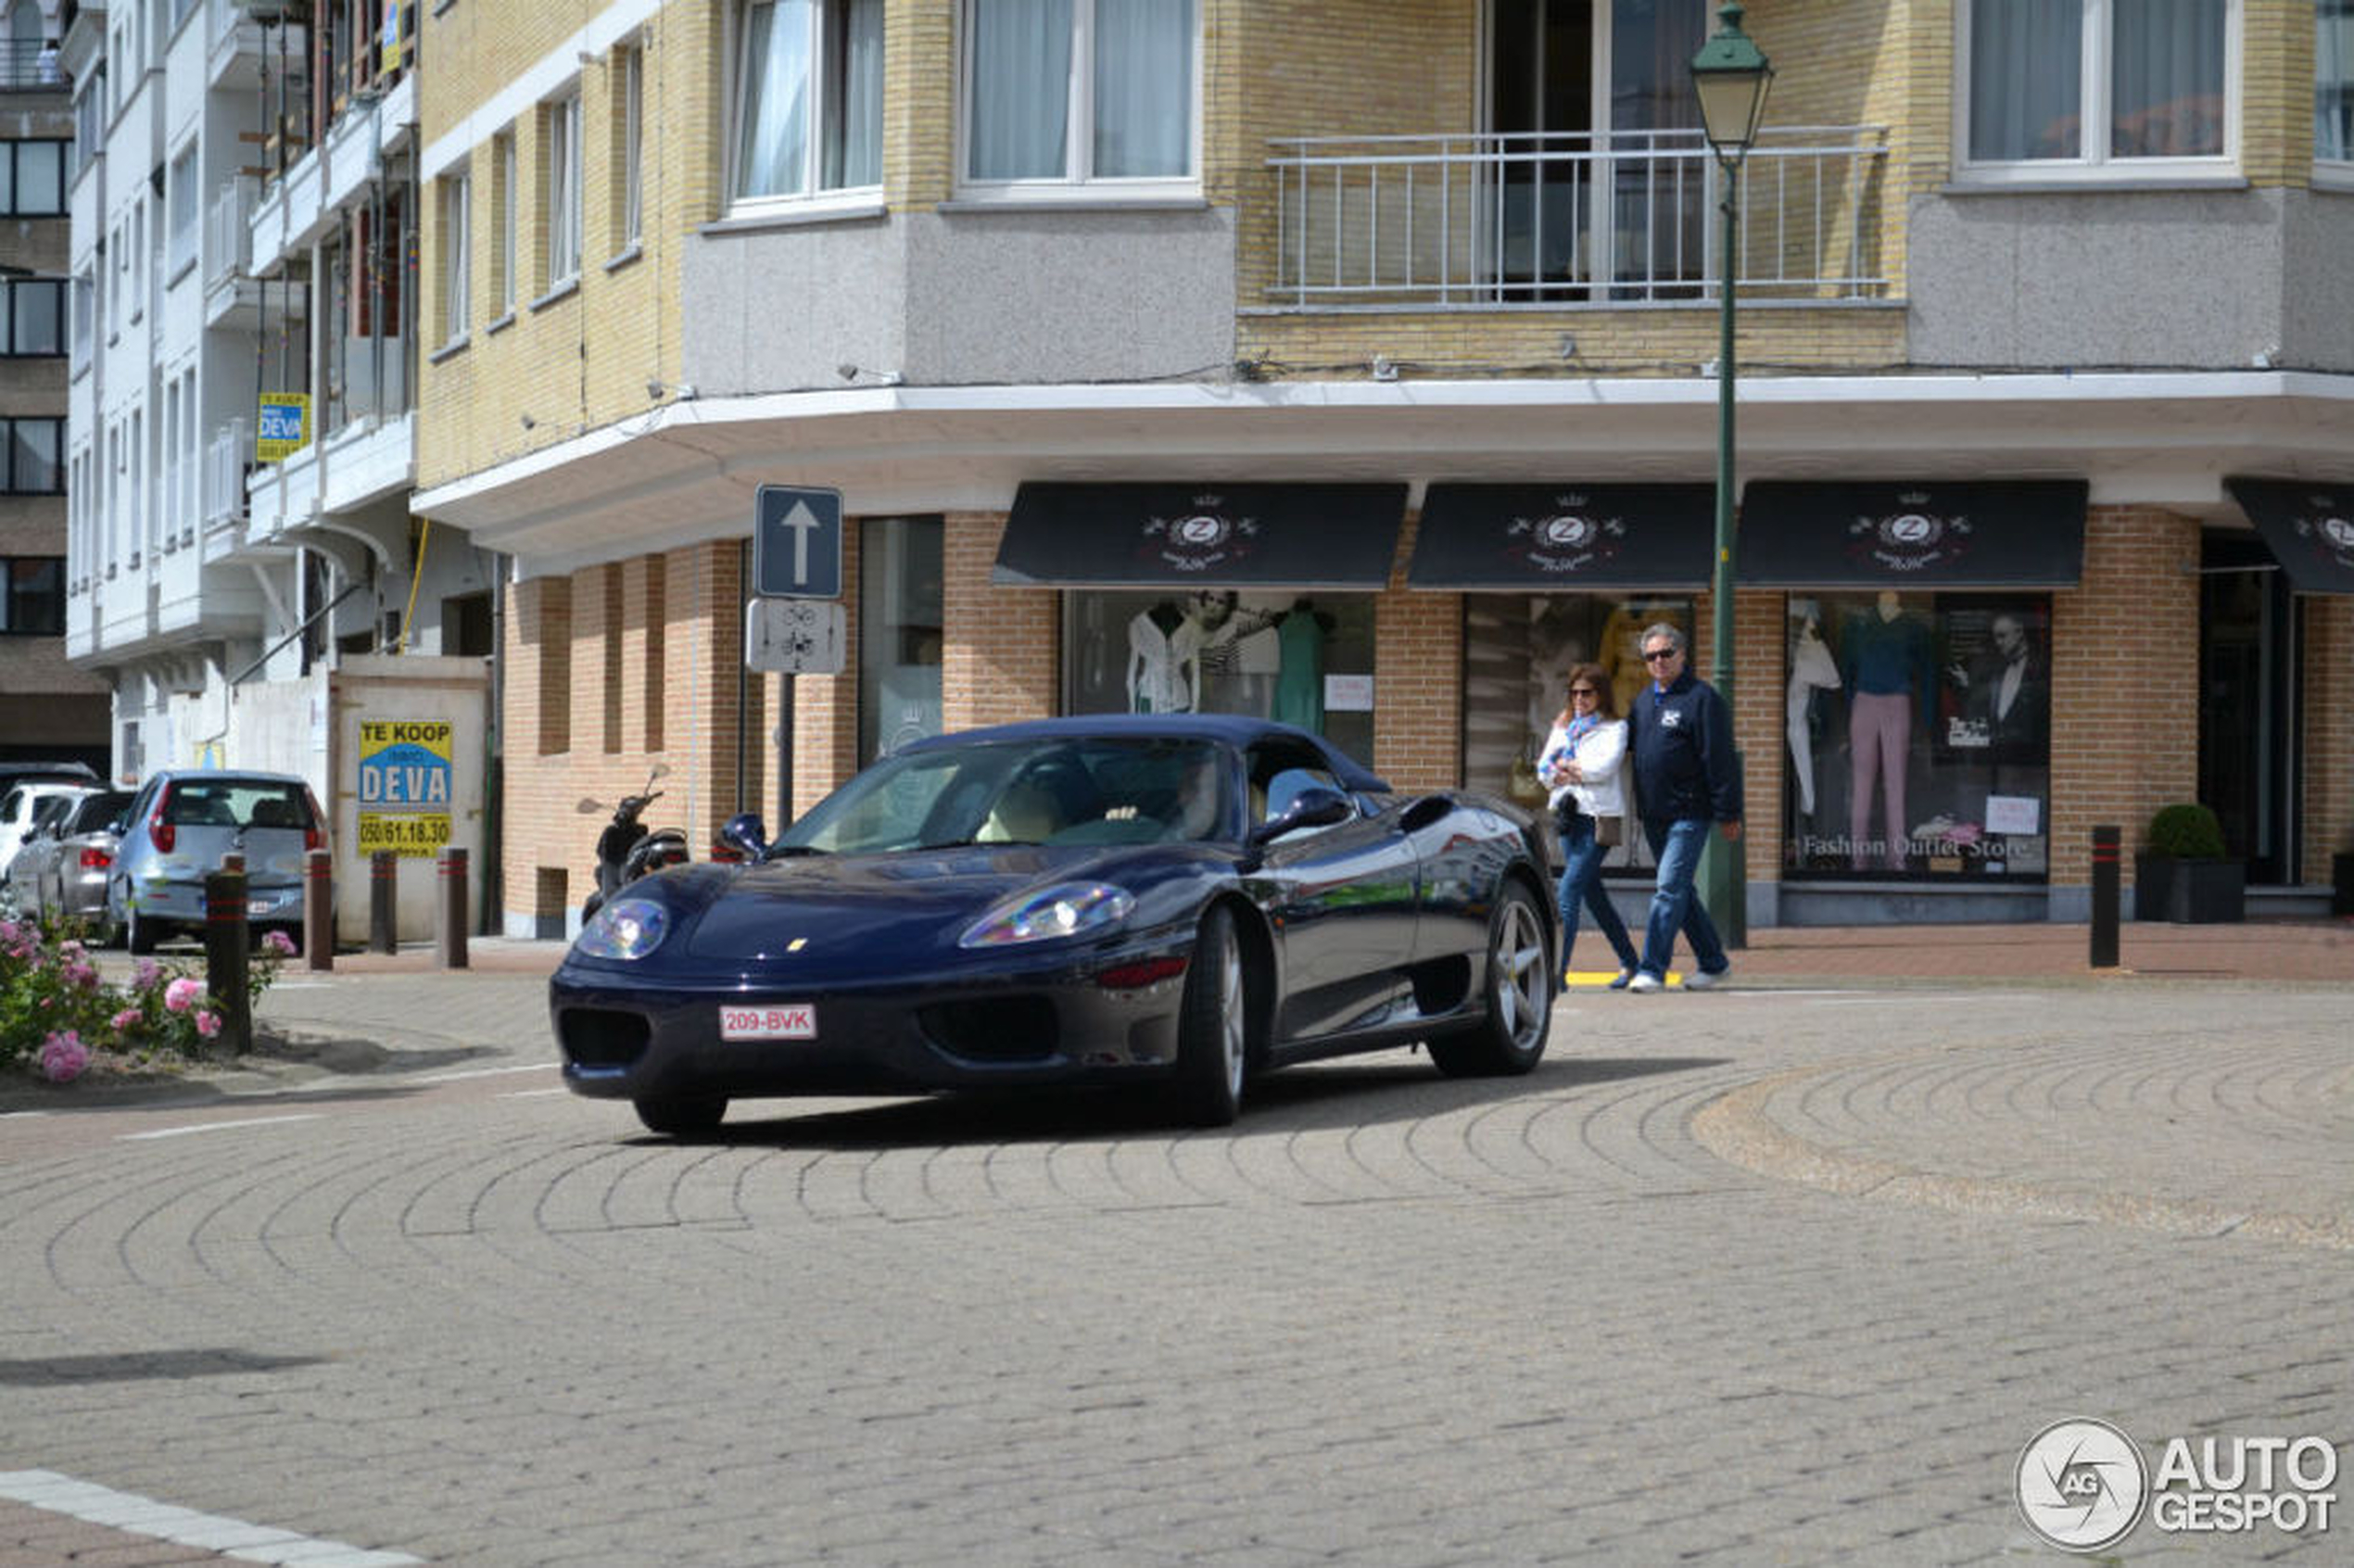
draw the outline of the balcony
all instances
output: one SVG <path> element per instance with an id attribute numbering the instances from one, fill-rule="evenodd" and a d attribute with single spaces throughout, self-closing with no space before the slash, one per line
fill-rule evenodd
<path id="1" fill-rule="evenodd" d="M 219 530 L 236 528 L 247 519 L 247 476 L 252 466 L 253 438 L 250 423 L 240 416 L 224 423 L 215 433 L 207 447 L 204 459 L 201 523 L 208 538 Z"/>
<path id="2" fill-rule="evenodd" d="M 259 182 L 250 175 L 239 175 L 220 183 L 206 209 L 202 256 L 207 326 L 249 331 L 259 328 L 261 285 L 250 273 L 250 221 L 258 198 Z"/>
<path id="3" fill-rule="evenodd" d="M 1715 160 L 1697 130 L 1583 134 L 1538 133 L 1284 138 L 1272 142 L 1276 259 L 1259 302 L 1266 309 L 1304 311 L 1614 309 L 1715 301 L 1720 266 Z M 1743 302 L 1854 301 L 1889 297 L 1892 285 L 1880 264 L 1886 127 L 1770 127 L 1741 167 L 1739 282 Z"/>

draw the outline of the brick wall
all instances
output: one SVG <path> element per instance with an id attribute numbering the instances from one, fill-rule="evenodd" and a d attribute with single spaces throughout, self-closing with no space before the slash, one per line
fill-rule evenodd
<path id="1" fill-rule="evenodd" d="M 1462 710 L 1462 605 L 1461 594 L 1407 590 L 1403 584 L 1419 528 L 1419 516 L 1410 515 L 1400 532 L 1389 582 L 1374 601 L 1374 771 L 1399 791 L 1449 789 L 1461 784 Z"/>
<path id="2" fill-rule="evenodd" d="M 950 513 L 944 517 L 943 720 L 947 730 L 1048 716 L 1059 711 L 1060 615 L 1057 589 L 996 587 L 989 581 L 1005 527 L 1004 513 Z"/>
<path id="3" fill-rule="evenodd" d="M 2128 852 L 2124 880 L 2132 883 L 2131 855 L 2158 806 L 2196 796 L 2198 740 L 2192 700 L 2198 678 L 2198 580 L 2190 571 L 2199 561 L 2198 521 L 2156 509 L 2095 507 L 2088 517 L 2082 586 L 2055 594 L 2052 639 L 2051 881 L 2059 887 L 2090 883 L 2090 829 L 2096 824 L 2119 825 Z"/>

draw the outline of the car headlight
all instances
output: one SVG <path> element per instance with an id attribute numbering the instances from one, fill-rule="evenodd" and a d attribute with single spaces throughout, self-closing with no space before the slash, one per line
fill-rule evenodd
<path id="1" fill-rule="evenodd" d="M 586 955 L 610 959 L 635 960 L 650 955 L 664 939 L 671 920 L 666 906 L 651 899 L 626 898 L 603 905 L 583 929 L 576 943 L 576 951 Z"/>
<path id="2" fill-rule="evenodd" d="M 958 941 L 961 947 L 985 947 L 1069 938 L 1107 928 L 1125 918 L 1134 906 L 1134 898 L 1124 890 L 1106 883 L 1073 882 L 1019 895 L 994 907 L 965 931 Z"/>

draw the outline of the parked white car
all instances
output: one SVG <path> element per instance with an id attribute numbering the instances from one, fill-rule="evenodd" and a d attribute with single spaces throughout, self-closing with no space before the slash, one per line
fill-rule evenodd
<path id="1" fill-rule="evenodd" d="M 44 802 L 71 801 L 92 792 L 94 785 L 46 781 L 37 781 L 12 785 L 0 797 L 0 898 L 7 897 L 7 871 L 31 831 Z M 22 902 L 31 904 L 29 895 Z"/>

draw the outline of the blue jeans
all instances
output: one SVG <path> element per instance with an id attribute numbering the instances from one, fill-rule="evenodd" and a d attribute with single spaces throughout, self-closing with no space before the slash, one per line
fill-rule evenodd
<path id="1" fill-rule="evenodd" d="M 1601 884 L 1601 870 L 1605 850 L 1596 842 L 1595 819 L 1582 814 L 1571 819 L 1567 829 L 1557 834 L 1565 864 L 1556 890 L 1562 933 L 1562 967 L 1566 971 L 1579 927 L 1580 904 L 1592 912 L 1595 923 L 1617 955 L 1620 967 L 1632 969 L 1639 963 L 1626 927 Z"/>
<path id="2" fill-rule="evenodd" d="M 1705 819 L 1660 820 L 1645 818 L 1644 832 L 1657 861 L 1656 887 L 1648 919 L 1640 969 L 1655 979 L 1664 980 L 1679 929 L 1688 939 L 1700 969 L 1709 973 L 1722 972 L 1729 965 L 1717 932 L 1693 885 L 1700 854 L 1713 825 Z"/>

